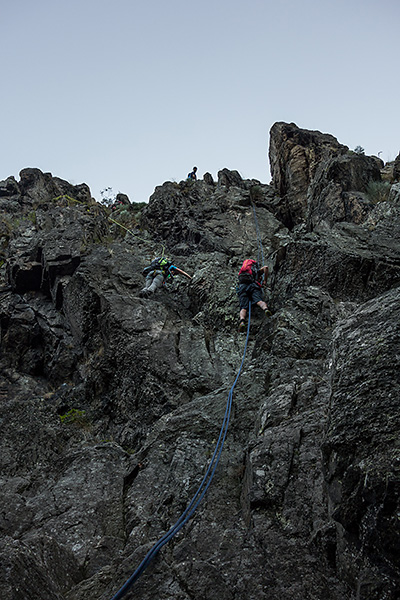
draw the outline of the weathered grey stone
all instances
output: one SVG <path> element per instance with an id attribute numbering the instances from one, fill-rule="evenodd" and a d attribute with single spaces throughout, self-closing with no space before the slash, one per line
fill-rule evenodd
<path id="1" fill-rule="evenodd" d="M 220 171 L 221 177 L 218 185 L 213 188 L 201 181 L 177 184 L 168 182 L 158 187 L 150 198 L 148 206 L 143 210 L 141 224 L 155 234 L 159 235 L 167 243 L 173 252 L 188 255 L 201 251 L 221 251 L 229 255 L 241 256 L 245 253 L 257 253 L 254 219 L 251 204 L 251 190 L 257 186 L 253 184 L 247 186 L 238 173 L 225 170 Z M 266 255 L 268 252 L 272 237 L 272 246 L 277 246 L 278 240 L 285 236 L 287 230 L 277 218 L 273 216 L 269 202 L 256 202 L 260 206 L 258 218 L 260 222 L 260 229 L 264 232 L 267 228 L 268 234 L 262 234 Z M 262 190 L 260 194 L 263 198 L 269 194 Z"/>
<path id="2" fill-rule="evenodd" d="M 118 193 L 116 196 L 116 202 L 120 203 L 124 205 L 130 205 L 129 197 L 125 194 L 121 193 Z"/>
<path id="3" fill-rule="evenodd" d="M 331 227 L 335 222 L 346 222 L 363 223 L 369 211 L 371 203 L 365 195 L 368 190 L 368 183 L 381 180 L 380 169 L 373 157 L 369 157 L 354 153 L 347 153 L 329 159 L 324 163 L 320 163 L 308 190 L 308 218 L 309 228 L 313 229 L 322 222 L 328 223 Z"/>
<path id="4" fill-rule="evenodd" d="M 53 202 L 58 200 L 63 196 L 67 196 L 81 203 L 91 203 L 91 197 L 89 188 L 86 184 L 72 185 L 66 181 L 56 177 L 52 177 L 51 173 L 44 173 L 38 169 L 34 168 L 25 168 L 20 173 L 20 180 L 18 185 L 21 194 L 24 198 L 25 202 L 40 203 L 48 201 Z"/>
<path id="5" fill-rule="evenodd" d="M 2 537 L 0 541 L 0 552 L 2 559 L 0 566 L 0 592 L 2 598 L 42 600 L 61 600 L 65 597 L 65 593 L 79 581 L 82 576 L 72 554 L 68 551 L 53 538 L 46 536 L 42 536 L 32 540 L 27 544 L 11 537 Z"/>
<path id="6" fill-rule="evenodd" d="M 160 552 L 127 596 L 151 600 L 210 598 L 254 600 L 321 598 L 328 600 L 396 600 L 400 592 L 397 519 L 399 497 L 398 446 L 398 293 L 400 281 L 399 208 L 396 198 L 374 204 L 362 201 L 366 182 L 375 176 L 376 159 L 351 156 L 333 137 L 277 123 L 272 139 L 282 141 L 275 173 L 277 187 L 242 179 L 237 171 L 220 170 L 218 181 L 169 182 L 157 187 L 148 204 L 139 211 L 131 204 L 124 217 L 127 230 L 109 221 L 106 208 L 79 199 L 66 182 L 29 168 L 18 182 L 1 182 L 2 250 L 0 325 L 1 479 L 3 502 L 0 518 L 0 594 L 3 599 L 109 600 L 137 567 L 151 547 L 179 519 L 202 480 L 215 448 L 231 388 L 242 360 L 245 336 L 237 334 L 238 308 L 235 279 L 243 258 L 261 255 L 271 269 L 266 299 L 274 314 L 267 319 L 258 307 L 253 308 L 246 356 L 234 394 L 229 430 L 212 484 L 190 521 Z M 194 278 L 174 277 L 149 300 L 138 296 L 143 286 L 142 269 L 156 256 L 163 254 Z M 279 195 L 279 180 L 285 189 L 285 198 Z"/>
<path id="7" fill-rule="evenodd" d="M 272 184 L 281 200 L 282 204 L 281 211 L 284 223 L 291 229 L 296 225 L 306 220 L 307 214 L 307 194 L 309 186 L 315 176 L 318 166 L 332 156 L 340 155 L 346 152 L 348 148 L 339 143 L 332 135 L 301 129 L 293 123 L 278 122 L 274 124 L 270 131 L 270 138 L 269 155 L 272 179 Z"/>
<path id="8" fill-rule="evenodd" d="M 393 179 L 395 182 L 400 181 L 400 152 L 395 159 L 393 167 Z"/>
<path id="9" fill-rule="evenodd" d="M 226 168 L 224 168 L 218 172 L 218 186 L 224 186 L 229 187 L 234 186 L 241 187 L 243 184 L 243 180 L 238 171 L 232 171 Z"/>
<path id="10" fill-rule="evenodd" d="M 14 177 L 10 176 L 12 177 L 9 177 L 5 180 L 0 182 L 0 197 L 6 197 L 19 195 L 20 191 L 19 187 Z"/>
<path id="11" fill-rule="evenodd" d="M 381 172 L 383 165 L 379 159 L 352 152 L 331 136 L 317 131 L 312 132 L 300 129 L 295 124 L 277 123 L 270 130 L 270 155 L 272 183 L 281 201 L 281 205 L 276 207 L 274 213 L 291 229 L 305 222 L 308 230 L 331 228 L 336 222 L 362 223 L 368 215 L 372 202 L 368 195 L 370 183 L 381 182 Z"/>
<path id="12" fill-rule="evenodd" d="M 208 185 L 214 185 L 214 180 L 211 174 L 207 172 L 206 172 L 203 177 L 204 182 Z"/>
<path id="13" fill-rule="evenodd" d="M 337 556 L 340 569 L 355 589 L 362 589 L 362 593 L 371 598 L 394 597 L 399 581 L 397 543 L 400 478 L 400 449 L 398 437 L 400 414 L 398 404 L 392 401 L 400 392 L 400 370 L 398 349 L 400 337 L 399 324 L 399 288 L 368 302 L 353 313 L 351 317 L 339 323 L 333 334 L 333 361 L 329 418 L 324 448 L 331 513 L 338 526 L 341 551 Z"/>
<path id="14" fill-rule="evenodd" d="M 399 205 L 400 203 L 400 183 L 396 183 L 391 186 L 389 197 L 388 200 L 394 204 Z"/>

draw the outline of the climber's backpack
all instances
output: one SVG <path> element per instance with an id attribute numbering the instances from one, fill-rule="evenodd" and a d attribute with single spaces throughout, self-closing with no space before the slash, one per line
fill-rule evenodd
<path id="1" fill-rule="evenodd" d="M 158 257 L 152 261 L 151 264 L 144 268 L 142 272 L 143 275 L 146 276 L 155 271 L 161 271 L 165 277 L 168 273 L 169 268 L 173 263 L 167 259 L 163 257 Z"/>
<path id="2" fill-rule="evenodd" d="M 252 259 L 245 259 L 243 263 L 238 275 L 239 279 L 239 283 L 245 283 L 249 284 L 257 281 L 257 277 L 259 269 L 258 265 L 256 261 Z"/>

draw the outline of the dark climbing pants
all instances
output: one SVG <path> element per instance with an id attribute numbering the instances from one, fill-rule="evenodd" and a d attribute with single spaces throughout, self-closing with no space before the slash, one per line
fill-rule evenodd
<path id="1" fill-rule="evenodd" d="M 253 283 L 247 284 L 243 283 L 238 285 L 238 295 L 239 299 L 240 309 L 248 309 L 250 303 L 255 304 L 263 300 L 263 296 L 262 289 L 257 283 Z"/>

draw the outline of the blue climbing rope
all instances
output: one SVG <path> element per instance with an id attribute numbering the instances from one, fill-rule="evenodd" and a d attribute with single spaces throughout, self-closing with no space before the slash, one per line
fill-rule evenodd
<path id="1" fill-rule="evenodd" d="M 241 364 L 233 384 L 229 392 L 226 405 L 225 413 L 218 439 L 214 452 L 202 481 L 187 507 L 172 527 L 155 543 L 135 571 L 120 589 L 113 597 L 112 600 L 120 600 L 128 591 L 134 583 L 140 576 L 164 545 L 173 538 L 188 521 L 192 516 L 202 500 L 208 489 L 214 476 L 222 451 L 228 429 L 232 406 L 233 398 L 233 392 L 242 371 L 247 349 L 250 329 L 251 315 L 251 302 L 249 305 L 249 314 L 246 339 Z"/>
<path id="2" fill-rule="evenodd" d="M 251 318 L 251 302 L 249 302 L 249 313 L 246 339 L 241 363 L 236 377 L 228 395 L 224 417 L 214 452 L 204 476 L 197 490 L 185 510 L 180 516 L 173 526 L 156 542 L 134 572 L 114 596 L 111 600 L 121 600 L 159 552 L 163 546 L 169 542 L 184 526 L 193 515 L 207 491 L 213 479 L 222 451 L 228 430 L 233 400 L 233 392 L 242 371 L 247 349 L 249 337 Z M 252 207 L 255 225 L 257 241 L 257 261 L 260 266 L 264 266 L 264 256 L 262 244 L 262 239 L 254 204 L 252 202 Z"/>

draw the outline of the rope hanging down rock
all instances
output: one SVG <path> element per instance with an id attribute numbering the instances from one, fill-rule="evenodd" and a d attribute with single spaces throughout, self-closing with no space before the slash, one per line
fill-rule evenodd
<path id="1" fill-rule="evenodd" d="M 248 344 L 251 318 L 251 303 L 250 305 L 246 339 L 241 364 L 233 384 L 228 395 L 224 417 L 216 446 L 214 452 L 202 481 L 187 507 L 170 530 L 166 533 L 156 542 L 132 575 L 112 598 L 112 600 L 119 600 L 124 597 L 133 584 L 140 576 L 164 545 L 173 538 L 188 521 L 192 516 L 202 500 L 210 485 L 217 467 L 222 451 L 228 429 L 232 406 L 233 398 L 233 392 L 241 373 L 245 358 Z"/>
<path id="2" fill-rule="evenodd" d="M 134 572 L 114 596 L 111 600 L 121 600 L 155 557 L 164 545 L 170 541 L 184 526 L 193 515 L 207 491 L 213 479 L 220 458 L 227 433 L 229 424 L 232 406 L 234 389 L 239 379 L 243 366 L 246 354 L 248 344 L 251 320 L 251 303 L 250 301 L 246 340 L 241 363 L 238 372 L 228 395 L 225 412 L 216 446 L 206 472 L 198 488 L 187 507 L 175 523 L 153 546 Z M 264 256 L 262 244 L 262 240 L 254 205 L 252 202 L 252 207 L 255 225 L 258 250 L 258 255 L 257 257 L 259 265 L 264 265 Z"/>

